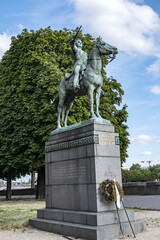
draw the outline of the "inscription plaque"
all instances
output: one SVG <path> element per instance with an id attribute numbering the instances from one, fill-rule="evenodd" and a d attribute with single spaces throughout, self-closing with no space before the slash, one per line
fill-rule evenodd
<path id="1" fill-rule="evenodd" d="M 49 185 L 52 184 L 69 184 L 74 183 L 72 184 L 79 183 L 84 183 L 88 179 L 87 170 L 88 162 L 87 164 L 86 159 L 75 159 L 77 160 L 63 161 L 51 163 L 49 171 L 50 175 L 49 181 Z M 48 167 L 49 167 L 48 163 L 47 166 Z"/>
<path id="2" fill-rule="evenodd" d="M 114 136 L 100 135 L 99 136 L 99 143 L 103 145 L 115 145 L 115 140 Z"/>
<path id="3" fill-rule="evenodd" d="M 71 178 L 84 178 L 86 175 L 86 167 L 84 166 L 77 167 L 76 164 L 73 164 L 69 166 L 60 166 L 55 169 L 52 170 L 52 177 L 55 179 L 68 178 L 66 179 Z"/>

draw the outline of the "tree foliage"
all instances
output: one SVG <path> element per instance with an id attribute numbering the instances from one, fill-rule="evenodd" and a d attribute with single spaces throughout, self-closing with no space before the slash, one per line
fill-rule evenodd
<path id="1" fill-rule="evenodd" d="M 17 37 L 13 37 L 10 48 L 3 57 L 0 63 L 0 155 L 0 176 L 5 177 L 7 172 L 11 172 L 13 178 L 27 173 L 36 171 L 44 166 L 44 147 L 49 135 L 52 130 L 56 128 L 58 93 L 58 89 L 59 83 L 66 72 L 71 72 L 73 67 L 72 62 L 72 52 L 69 44 L 78 29 L 72 30 L 64 29 L 59 31 L 51 30 L 49 26 L 48 28 L 36 31 L 24 29 Z M 126 109 L 126 105 L 120 107 L 122 101 L 123 91 L 120 84 L 113 77 L 107 78 L 105 70 L 107 63 L 107 59 L 103 57 L 103 73 L 104 83 L 103 90 L 107 92 L 107 96 L 101 99 L 100 112 L 103 118 L 110 119 L 120 137 L 121 161 L 125 162 L 127 156 L 127 149 L 129 142 L 126 122 L 128 114 Z M 89 103 L 87 97 L 76 98 L 68 119 L 68 123 L 71 124 L 89 119 Z M 83 48 L 88 54 L 96 40 L 88 34 L 83 34 L 80 30 L 79 37 L 83 43 Z"/>
<path id="2" fill-rule="evenodd" d="M 130 169 L 131 170 L 141 170 L 141 165 L 137 163 L 138 164 L 133 164 Z"/>
<path id="3" fill-rule="evenodd" d="M 150 165 L 149 170 L 152 174 L 153 177 L 154 175 L 154 179 L 158 179 L 156 180 L 160 181 L 160 164 L 152 166 L 151 167 Z"/>
<path id="4" fill-rule="evenodd" d="M 122 169 L 122 181 L 125 182 L 142 182 L 160 180 L 160 165 L 151 166 L 147 169 L 142 169 L 140 165 L 140 164 L 136 163 L 138 164 L 133 164 L 130 169 L 131 170 L 126 170 Z"/>

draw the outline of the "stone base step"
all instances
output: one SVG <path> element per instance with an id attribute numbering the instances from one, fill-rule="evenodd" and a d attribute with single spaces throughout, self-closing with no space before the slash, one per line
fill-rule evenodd
<path id="1" fill-rule="evenodd" d="M 75 223 L 93 226 L 100 226 L 104 225 L 113 224 L 119 223 L 118 215 L 119 213 L 119 215 L 121 222 L 127 222 L 128 220 L 125 212 L 124 209 L 119 210 L 118 213 L 114 210 L 110 211 L 102 212 L 97 212 L 77 211 L 70 210 L 54 209 L 49 209 L 45 208 L 47 209 L 39 209 L 37 212 L 37 218 L 47 219 L 50 220 L 66 222 Z M 130 221 L 135 221 L 134 212 L 130 210 L 127 210 L 127 211 Z"/>
<path id="2" fill-rule="evenodd" d="M 40 229 L 44 231 L 52 232 L 63 235 L 75 237 L 90 240 L 106 240 L 113 239 L 117 237 L 128 235 L 132 235 L 132 231 L 128 222 L 125 222 L 121 224 L 123 232 L 123 235 L 120 228 L 120 224 L 112 224 L 101 226 L 92 226 L 80 224 L 71 223 L 67 222 L 50 220 L 46 219 L 34 218 L 36 219 L 30 219 L 29 222 L 31 226 Z M 139 233 L 143 231 L 145 231 L 146 227 L 145 225 L 146 224 L 141 221 L 132 221 L 131 223 L 135 233 Z"/>

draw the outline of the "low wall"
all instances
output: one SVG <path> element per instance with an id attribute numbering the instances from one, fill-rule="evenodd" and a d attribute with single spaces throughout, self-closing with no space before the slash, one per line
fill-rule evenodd
<path id="1" fill-rule="evenodd" d="M 12 189 L 12 195 L 35 195 L 36 193 L 36 192 L 35 188 L 25 188 L 23 189 Z M 6 190 L 0 190 L 0 196 L 5 196 L 6 194 Z"/>
<path id="2" fill-rule="evenodd" d="M 123 183 L 123 188 L 125 196 L 126 195 L 160 195 L 160 181 L 156 182 L 133 182 Z M 26 188 L 22 189 L 13 189 L 12 191 L 12 195 L 35 195 L 36 193 L 36 192 L 35 188 Z M 0 196 L 5 196 L 6 194 L 6 190 L 0 190 Z"/>
<path id="3" fill-rule="evenodd" d="M 123 183 L 123 188 L 125 196 L 126 195 L 160 195 L 160 181 L 156 181 L 158 182 L 133 182 Z"/>

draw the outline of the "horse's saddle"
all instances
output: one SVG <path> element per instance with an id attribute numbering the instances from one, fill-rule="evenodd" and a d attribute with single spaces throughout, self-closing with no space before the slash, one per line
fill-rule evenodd
<path id="1" fill-rule="evenodd" d="M 73 75 L 73 71 L 72 73 L 65 73 L 65 76 L 64 77 L 67 82 Z"/>

